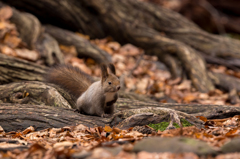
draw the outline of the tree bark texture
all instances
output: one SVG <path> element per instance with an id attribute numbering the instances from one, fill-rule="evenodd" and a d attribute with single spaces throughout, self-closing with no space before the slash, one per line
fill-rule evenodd
<path id="1" fill-rule="evenodd" d="M 105 125 L 116 126 L 120 128 L 126 128 L 153 123 L 159 123 L 163 121 L 170 121 L 170 113 L 176 114 L 179 119 L 183 118 L 187 120 L 191 123 L 199 127 L 203 126 L 201 121 L 194 117 L 197 116 L 204 116 L 208 118 L 221 118 L 228 117 L 240 114 L 240 107 L 213 105 L 176 104 L 161 104 L 154 102 L 147 101 L 147 102 L 131 99 L 123 98 L 119 98 L 115 106 L 116 108 L 113 117 L 109 118 L 105 118 L 94 116 L 80 114 L 76 112 L 71 108 L 75 103 L 67 93 L 62 90 L 57 89 L 40 82 L 30 81 L 28 82 L 17 82 L 0 86 L 0 104 L 0 110 L 2 121 L 1 126 L 3 126 L 4 130 L 10 131 L 18 129 L 24 129 L 30 126 L 34 126 L 38 129 L 42 129 L 52 127 L 61 127 L 69 125 L 82 124 L 89 126 L 103 126 Z"/>
<path id="2" fill-rule="evenodd" d="M 46 26 L 45 27 L 45 31 L 56 39 L 60 44 L 70 46 L 75 46 L 76 49 L 79 57 L 89 57 L 99 63 L 104 63 L 111 62 L 111 56 L 106 52 L 98 48 L 96 45 L 92 44 L 87 40 L 69 31 L 52 26 L 48 25 Z"/>
<path id="3" fill-rule="evenodd" d="M 2 54 L 0 54 L 0 84 L 2 84 L 19 81 L 25 80 L 38 81 L 42 81 L 43 79 L 43 75 L 45 72 L 47 68 L 47 67 L 36 64 L 35 63 L 20 59 Z"/>
<path id="4" fill-rule="evenodd" d="M 46 28 L 42 27 L 42 26 L 38 19 L 33 15 L 29 13 L 24 13 L 12 8 L 12 16 L 9 20 L 16 25 L 18 30 L 20 34 L 21 39 L 26 43 L 29 49 L 35 49 L 41 54 L 41 58 L 43 58 L 48 66 L 51 66 L 55 64 L 60 64 L 64 63 L 63 55 L 59 47 L 58 42 L 64 45 L 76 46 L 77 51 L 79 57 L 89 57 L 93 59 L 98 63 L 104 63 L 112 61 L 110 55 L 93 44 L 92 44 L 87 40 L 71 32 L 55 27 L 48 26 L 49 29 L 45 30 Z M 0 2 L 0 8 L 6 5 Z M 54 38 L 48 34 L 48 32 L 52 34 Z"/>
<path id="5" fill-rule="evenodd" d="M 73 108 L 75 107 L 75 103 L 68 93 L 64 92 L 62 89 L 58 88 L 56 89 L 41 82 L 31 81 L 28 81 L 24 82 L 16 82 L 4 85 L 0 85 L 0 101 L 7 103 L 29 104 L 38 105 L 49 105 L 54 107 Z"/>
<path id="6" fill-rule="evenodd" d="M 99 126 L 104 126 L 106 125 L 118 127 L 124 129 L 130 128 L 130 127 L 146 125 L 152 123 L 159 123 L 163 121 L 169 121 L 169 114 L 173 112 L 179 115 L 179 118 L 183 118 L 187 120 L 193 124 L 199 127 L 203 127 L 203 122 L 191 115 L 181 112 L 166 108 L 153 108 L 131 109 L 122 111 L 115 114 L 110 118 L 105 118 L 80 114 L 74 111 L 73 109 L 57 107 L 52 107 L 40 105 L 14 104 L 6 103 L 2 103 L 0 106 L 0 115 L 1 125 L 5 131 L 13 131 L 26 129 L 27 127 L 32 126 L 39 130 L 53 127 L 57 128 L 66 126 L 70 126 L 78 124 L 83 124 L 90 127 Z"/>

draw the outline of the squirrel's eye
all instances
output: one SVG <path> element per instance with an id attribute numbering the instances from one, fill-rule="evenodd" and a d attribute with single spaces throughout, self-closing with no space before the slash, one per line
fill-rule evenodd
<path id="1" fill-rule="evenodd" d="M 113 83 L 109 82 L 107 83 L 110 85 Z"/>

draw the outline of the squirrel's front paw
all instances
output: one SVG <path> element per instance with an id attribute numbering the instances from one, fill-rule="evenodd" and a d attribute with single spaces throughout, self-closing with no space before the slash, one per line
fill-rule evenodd
<path id="1" fill-rule="evenodd" d="M 73 111 L 81 114 L 83 113 L 79 110 L 81 109 L 76 109 Z"/>
<path id="2" fill-rule="evenodd" d="M 102 114 L 101 117 L 105 118 L 109 118 L 113 115 L 111 114 Z"/>

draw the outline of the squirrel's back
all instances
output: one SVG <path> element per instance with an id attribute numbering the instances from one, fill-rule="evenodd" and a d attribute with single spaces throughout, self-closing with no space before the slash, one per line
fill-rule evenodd
<path id="1" fill-rule="evenodd" d="M 88 75 L 80 70 L 79 68 L 71 66 L 72 65 L 59 65 L 49 69 L 45 77 L 46 82 L 53 83 L 62 87 L 63 89 L 68 90 L 69 93 L 76 99 L 84 92 L 88 89 L 88 88 L 94 81 L 91 76 Z"/>

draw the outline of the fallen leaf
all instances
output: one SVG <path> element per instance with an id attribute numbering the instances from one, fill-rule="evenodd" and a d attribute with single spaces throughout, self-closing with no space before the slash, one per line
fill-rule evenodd
<path id="1" fill-rule="evenodd" d="M 21 39 L 15 36 L 8 34 L 6 34 L 3 40 L 3 43 L 7 45 L 12 48 L 15 48 L 20 44 L 21 40 Z"/>
<path id="2" fill-rule="evenodd" d="M 5 20 L 9 19 L 12 15 L 13 13 L 12 12 L 12 8 L 8 6 L 5 6 L 1 8 L 0 11 L 0 20 Z"/>
<path id="3" fill-rule="evenodd" d="M 24 59 L 32 61 L 37 61 L 39 59 L 39 55 L 36 51 L 32 50 L 24 49 L 15 49 L 16 53 L 16 56 L 21 58 Z"/>
<path id="4" fill-rule="evenodd" d="M 112 132 L 114 130 L 109 126 L 105 125 L 104 130 L 104 131 L 108 132 Z"/>

